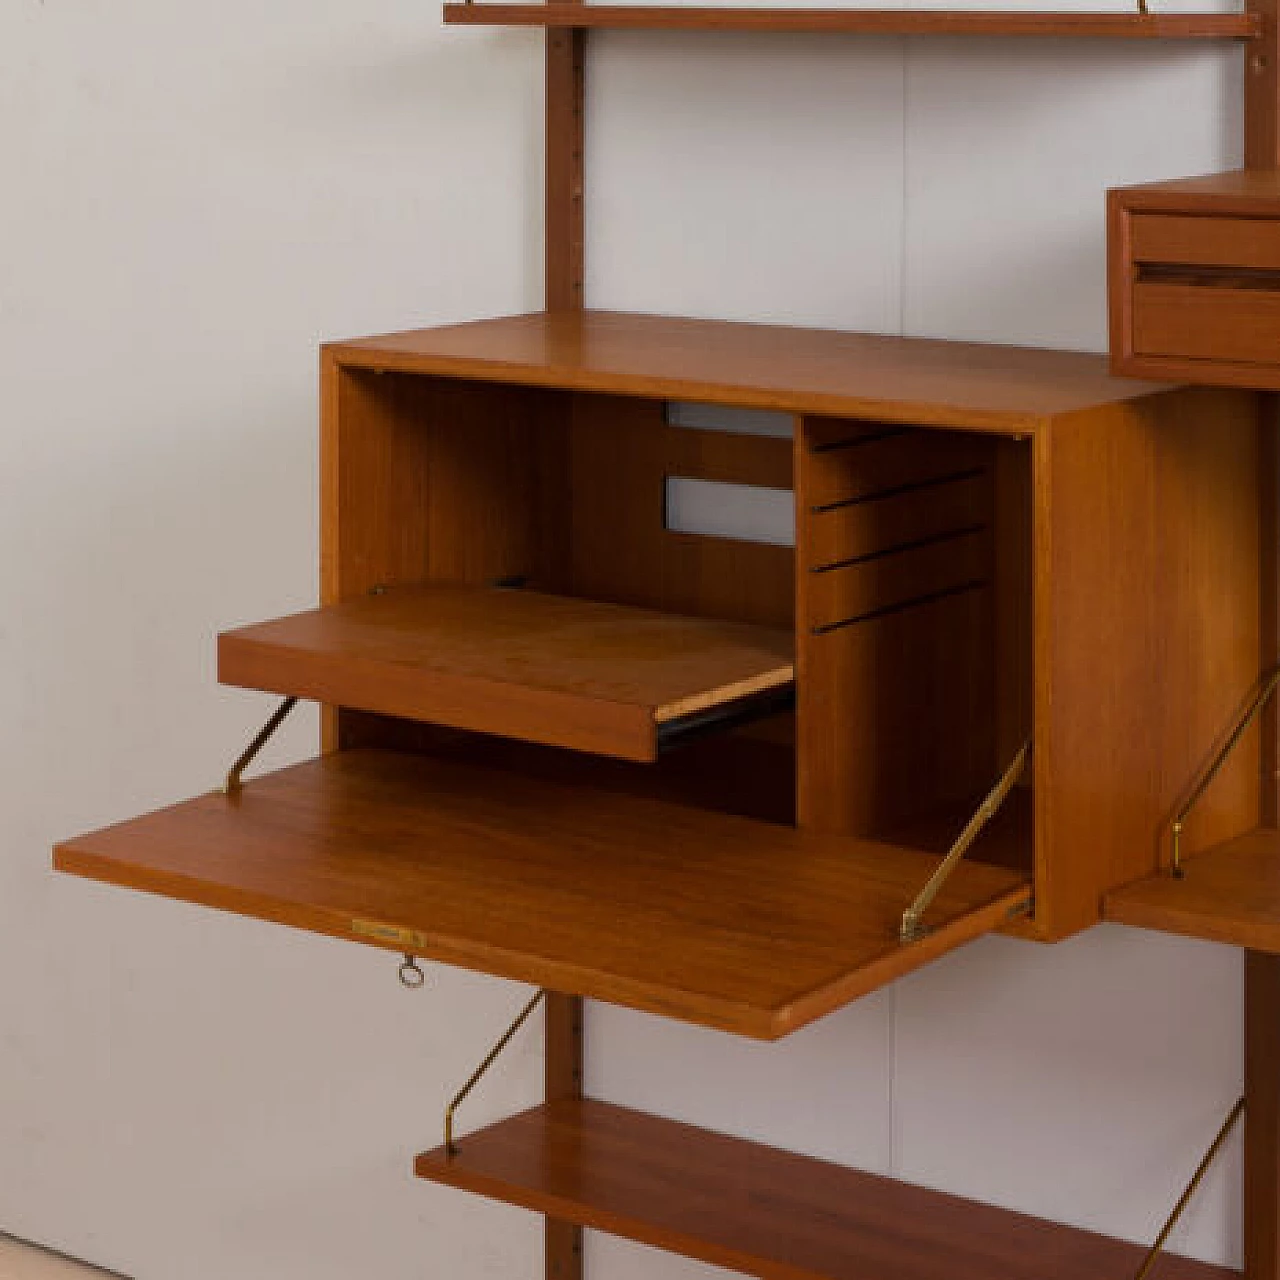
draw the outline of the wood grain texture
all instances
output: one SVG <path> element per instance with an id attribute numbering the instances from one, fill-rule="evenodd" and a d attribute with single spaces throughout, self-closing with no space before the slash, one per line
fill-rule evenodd
<path id="1" fill-rule="evenodd" d="M 219 679 L 225 683 L 375 712 L 644 761 L 656 759 L 658 727 L 792 685 L 794 674 L 791 633 L 519 590 L 438 584 L 387 592 L 222 634 L 218 644 Z"/>
<path id="2" fill-rule="evenodd" d="M 1272 955 L 1280 954 L 1280 831 L 1261 828 L 1189 857 L 1184 864 L 1186 875 L 1181 881 L 1162 871 L 1107 894 L 1104 916 L 1115 922 L 1229 944 Z"/>
<path id="3" fill-rule="evenodd" d="M 1189 389 L 1156 401 L 1058 420 L 1035 440 L 1035 576 L 1034 622 L 1037 923 L 1046 937 L 1056 938 L 1097 921 L 1104 892 L 1154 870 L 1166 854 L 1167 825 L 1178 802 L 1257 676 L 1260 644 L 1257 593 L 1259 542 L 1255 490 L 1259 423 L 1256 400 L 1248 395 Z M 1256 733 L 1216 785 L 1196 819 L 1195 847 L 1247 830 L 1259 822 Z"/>
<path id="4" fill-rule="evenodd" d="M 1245 0 L 1244 12 L 1261 26 L 1259 38 L 1251 44 L 1246 54 L 1244 94 L 1244 160 L 1249 170 L 1272 175 L 1280 164 L 1280 20 L 1280 7 L 1275 0 Z"/>
<path id="5" fill-rule="evenodd" d="M 584 257 L 585 182 L 584 167 L 586 35 L 581 30 L 548 30 L 545 57 L 545 158 L 544 223 L 545 301 L 548 310 L 571 310 L 583 307 L 585 266 Z"/>
<path id="6" fill-rule="evenodd" d="M 555 392 L 423 378 L 384 376 L 344 368 L 326 356 L 322 362 L 321 478 L 321 604 L 332 605 L 366 597 L 373 588 L 435 580 L 480 583 L 518 576 L 548 591 L 564 590 L 568 564 L 568 402 Z M 349 712 L 326 714 L 325 744 L 330 747 L 377 743 L 369 721 L 364 721 L 358 738 Z"/>
<path id="7" fill-rule="evenodd" d="M 1139 40 L 1252 40 L 1260 34 L 1262 24 L 1250 14 L 1174 14 L 953 11 L 701 7 L 562 3 L 512 4 L 508 3 L 445 3 L 444 19 L 447 24 L 478 26 L 532 26 L 589 29 L 674 29 L 678 30 L 855 33 L 875 35 L 1088 38 Z"/>
<path id="8" fill-rule="evenodd" d="M 417 1158 L 419 1177 L 535 1211 L 551 1212 L 587 1226 L 764 1280 L 1094 1280 L 1120 1280 L 1135 1273 L 1144 1251 L 1135 1245 L 605 1103 L 589 1100 L 538 1107 L 461 1139 L 456 1156 L 437 1150 Z M 1159 1280 L 1239 1280 L 1235 1272 L 1169 1255 L 1158 1265 Z"/>
<path id="9" fill-rule="evenodd" d="M 918 943 L 902 945 L 897 933 L 902 911 L 938 864 L 933 854 L 875 843 L 808 835 L 792 829 L 614 793 L 589 791 L 441 761 L 381 752 L 347 751 L 251 781 L 235 798 L 215 794 L 60 845 L 54 857 L 59 870 L 399 951 L 765 1039 L 777 1038 L 995 928 L 1029 899 L 1024 875 L 988 866 L 964 865 L 952 876 L 927 918 L 934 931 Z"/>
<path id="10" fill-rule="evenodd" d="M 863 559 L 814 572 L 809 585 L 809 624 L 817 633 L 852 624 L 872 616 L 911 606 L 917 602 L 990 583 L 992 554 L 990 528 L 981 524 L 940 536 L 933 540 L 886 551 Z"/>
<path id="11" fill-rule="evenodd" d="M 1135 355 L 1266 365 L 1280 365 L 1280 291 L 1141 282 L 1133 286 L 1133 348 Z"/>
<path id="12" fill-rule="evenodd" d="M 540 313 L 357 340 L 328 346 L 329 358 L 343 365 L 538 386 L 548 386 L 658 398 L 697 400 L 739 406 L 868 418 L 920 426 L 937 425 L 1016 435 L 1031 431 L 1044 415 L 1141 398 L 1153 388 L 1109 377 L 1104 357 L 1086 354 L 678 318 L 588 311 Z"/>
<path id="13" fill-rule="evenodd" d="M 957 433 L 885 430 L 883 424 L 805 417 L 795 448 L 797 531 L 798 814 L 801 826 L 818 831 L 864 836 L 877 835 L 983 790 L 999 776 L 994 754 L 994 660 L 992 583 L 993 441 Z M 938 518 L 949 511 L 954 523 L 940 526 Z M 1031 866 L 1029 838 L 1021 865 Z"/>
<path id="14" fill-rule="evenodd" d="M 671 475 L 782 488 L 792 486 L 791 441 L 667 426 L 662 401 L 577 393 L 572 402 L 569 512 L 572 529 L 570 576 L 573 594 L 687 615 L 704 616 L 790 629 L 793 621 L 794 555 L 788 547 L 680 533 L 666 528 L 665 481 Z"/>
<path id="15" fill-rule="evenodd" d="M 1114 189 L 1117 200 L 1126 208 L 1136 211 L 1251 217 L 1270 217 L 1280 215 L 1280 169 L 1273 165 L 1230 170 L 1205 175 L 1140 184 Z"/>
<path id="16" fill-rule="evenodd" d="M 545 147 L 544 304 L 550 309 L 580 309 L 584 303 L 585 275 L 585 90 L 586 34 L 583 30 L 547 30 L 545 53 Z M 547 1100 L 581 1097 L 583 1069 L 583 1000 L 550 992 L 546 1001 L 545 1078 Z M 574 1224 L 547 1217 L 544 1224 L 544 1280 L 583 1280 L 582 1230 Z"/>
<path id="17" fill-rule="evenodd" d="M 1280 388 L 1280 281 L 1280 171 L 1276 171 L 1276 62 L 1280 57 L 1274 2 L 1268 0 L 1252 13 L 1266 24 L 1268 35 L 1250 55 L 1246 78 L 1246 136 L 1251 168 L 1188 179 L 1116 189 L 1108 193 L 1108 279 L 1111 367 L 1120 375 L 1264 389 Z"/>
<path id="18" fill-rule="evenodd" d="M 1131 219 L 1131 258 L 1138 263 L 1188 264 L 1252 267 L 1269 270 L 1280 269 L 1280 221 L 1242 217 L 1137 213 Z"/>

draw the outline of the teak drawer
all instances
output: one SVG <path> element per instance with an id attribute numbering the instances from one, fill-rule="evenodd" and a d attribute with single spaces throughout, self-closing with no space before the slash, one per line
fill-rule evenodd
<path id="1" fill-rule="evenodd" d="M 1111 348 L 1114 371 L 1132 376 L 1178 378 L 1267 389 L 1280 387 L 1280 206 L 1273 174 L 1241 173 L 1113 191 L 1109 195 L 1109 229 Z"/>

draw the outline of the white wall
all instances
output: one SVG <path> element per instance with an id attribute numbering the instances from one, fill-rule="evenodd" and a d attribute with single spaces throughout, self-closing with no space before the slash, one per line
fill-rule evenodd
<path id="1" fill-rule="evenodd" d="M 411 1154 L 436 1140 L 442 1102 L 518 1005 L 515 986 L 444 969 L 416 996 L 399 989 L 391 956 L 51 875 L 47 849 L 55 838 L 209 788 L 271 704 L 213 683 L 214 632 L 312 601 L 316 578 L 315 344 L 322 339 L 538 306 L 540 295 L 540 42 L 536 35 L 443 31 L 431 0 L 229 0 L 213 8 L 146 0 L 10 0 L 0 11 L 0 1227 L 151 1280 L 329 1280 L 538 1275 L 535 1219 L 411 1179 Z M 1238 159 L 1238 55 L 1211 49 L 637 34 L 596 39 L 591 74 L 589 301 L 601 305 L 1095 348 L 1104 346 L 1101 190 L 1109 183 L 1220 168 Z M 1055 949 L 996 939 L 979 944 L 773 1048 L 596 1006 L 589 1010 L 589 1083 L 599 1094 L 1133 1238 L 1149 1238 L 1240 1087 L 1240 958 L 1232 950 L 1105 927 Z M 1208 1181 L 1175 1243 L 1207 1259 L 1238 1260 L 1239 1152 L 1235 1146 Z M 533 1100 L 540 1081 L 537 1035 L 524 1038 L 467 1114 L 478 1122 Z M 701 1267 L 593 1237 L 589 1257 L 596 1280 L 691 1276 Z M 273 754 L 277 762 L 311 749 L 315 720 L 293 724 Z"/>

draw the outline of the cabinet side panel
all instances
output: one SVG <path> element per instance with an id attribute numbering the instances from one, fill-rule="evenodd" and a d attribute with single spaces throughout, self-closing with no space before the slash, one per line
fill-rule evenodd
<path id="1" fill-rule="evenodd" d="M 322 373 L 321 479 L 321 595 L 324 605 L 352 599 L 383 585 L 438 581 L 483 582 L 519 576 L 547 590 L 561 590 L 567 578 L 568 558 L 566 409 L 561 393 L 444 379 L 385 374 L 343 367 L 326 355 Z M 378 718 L 344 712 L 326 715 L 325 747 L 383 743 Z"/>
<path id="2" fill-rule="evenodd" d="M 1037 923 L 1044 937 L 1058 938 L 1098 922 L 1102 893 L 1149 873 L 1166 859 L 1169 824 L 1181 798 L 1258 674 L 1260 657 L 1258 592 L 1257 417 L 1255 398 L 1246 393 L 1187 389 L 1133 403 L 1063 417 L 1047 424 L 1036 443 L 1035 615 L 1035 776 L 1037 792 Z M 1256 732 L 1244 742 L 1197 812 L 1186 847 L 1226 837 L 1256 823 L 1259 811 L 1259 759 Z"/>
<path id="3" fill-rule="evenodd" d="M 1160 799 L 1163 828 L 1158 852 L 1160 866 L 1169 862 L 1168 828 L 1192 781 L 1225 736 L 1267 662 L 1260 585 L 1263 569 L 1263 508 L 1258 495 L 1263 464 L 1261 397 L 1253 393 L 1189 389 L 1167 398 L 1159 425 L 1159 545 L 1162 550 L 1159 624 L 1164 648 L 1160 743 L 1164 749 Z M 1195 809 L 1184 831 L 1183 849 L 1189 853 L 1239 834 L 1258 824 L 1262 815 L 1262 724 L 1249 731 Z"/>

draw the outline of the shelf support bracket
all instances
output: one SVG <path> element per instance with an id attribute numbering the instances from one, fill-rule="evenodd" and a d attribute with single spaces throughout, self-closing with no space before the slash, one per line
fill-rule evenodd
<path id="1" fill-rule="evenodd" d="M 927 935 L 928 929 L 923 923 L 923 916 L 960 861 L 1005 801 L 1024 770 L 1031 753 L 1032 743 L 1029 738 L 1023 744 L 997 783 L 987 795 L 954 842 L 943 860 L 915 900 L 904 912 L 900 928 L 900 939 L 904 944 L 917 941 Z"/>
<path id="2" fill-rule="evenodd" d="M 545 990 L 539 990 L 528 1002 L 488 1053 L 464 1085 L 453 1098 L 446 1109 L 444 1121 L 444 1146 L 447 1155 L 455 1155 L 458 1149 L 454 1141 L 454 1121 L 457 1110 L 469 1095 L 544 998 Z"/>
<path id="3" fill-rule="evenodd" d="M 1213 1163 L 1229 1135 L 1245 1111 L 1247 1101 L 1242 1096 L 1235 1104 L 1176 1204 L 1135 1276 L 1135 1280 L 1146 1280 L 1159 1258 L 1169 1237 L 1191 1200 L 1208 1170 Z"/>
<path id="4" fill-rule="evenodd" d="M 1276 665 L 1261 677 L 1255 692 L 1224 742 L 1192 788 L 1187 798 L 1176 814 L 1172 827 L 1172 846 L 1171 869 L 1173 877 L 1181 880 L 1185 875 L 1181 854 L 1181 840 L 1185 823 L 1194 808 L 1222 769 L 1231 753 L 1280 685 L 1280 665 Z"/>
<path id="5" fill-rule="evenodd" d="M 223 788 L 224 795 L 232 796 L 242 791 L 244 770 L 249 766 L 297 704 L 298 699 L 293 696 L 286 698 L 233 764 L 227 774 Z"/>

